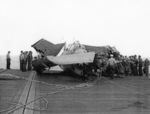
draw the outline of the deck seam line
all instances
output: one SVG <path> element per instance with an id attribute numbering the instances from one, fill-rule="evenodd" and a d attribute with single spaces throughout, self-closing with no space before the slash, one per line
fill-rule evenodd
<path id="1" fill-rule="evenodd" d="M 31 95 L 31 92 L 35 92 L 35 83 L 31 81 L 30 89 L 28 93 L 28 96 L 26 100 L 26 103 L 25 104 L 28 104 L 29 102 L 32 101 L 32 98 L 31 97 L 32 95 Z M 28 105 L 25 106 L 23 114 L 33 114 L 33 110 L 29 110 L 26 107 L 28 107 Z M 33 72 L 33 76 L 32 79 L 34 79 L 35 78 L 35 72 Z M 35 98 L 35 93 L 32 93 L 34 95 Z M 34 108 L 34 104 L 33 104 L 33 108 Z M 32 106 L 31 104 L 29 104 L 30 105 Z M 35 103 L 33 102 L 33 103 Z"/>
<path id="2" fill-rule="evenodd" d="M 31 89 L 32 85 L 33 82 L 31 81 L 27 96 L 25 103 L 26 104 L 28 100 Z M 23 114 L 24 114 L 25 111 L 27 106 L 25 106 L 23 110 Z M 32 76 L 31 80 L 32 80 L 34 76 L 34 72 L 32 72 L 31 76 L 32 74 Z"/>
<path id="3" fill-rule="evenodd" d="M 31 84 L 31 81 L 28 80 L 26 83 L 26 84 L 22 93 L 18 102 L 19 102 L 23 104 L 25 103 L 27 97 L 25 96 L 27 95 L 25 91 L 27 90 L 28 92 L 29 88 L 29 84 Z M 14 114 L 23 114 L 23 111 L 25 106 L 23 105 L 20 106 L 18 106 L 14 109 L 6 113 L 7 114 L 14 112 L 12 113 Z M 33 75 L 32 76 L 33 72 L 32 71 L 28 79 L 32 79 Z M 24 96 L 26 97 L 23 97 Z M 23 102 L 21 102 L 21 101 L 22 101 Z"/>

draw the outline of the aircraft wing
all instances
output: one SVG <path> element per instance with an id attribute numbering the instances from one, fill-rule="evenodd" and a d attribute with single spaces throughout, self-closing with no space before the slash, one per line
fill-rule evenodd
<path id="1" fill-rule="evenodd" d="M 31 46 L 38 52 L 41 52 L 45 55 L 52 55 L 56 56 L 61 50 L 65 44 L 66 43 L 54 44 L 44 39 L 42 39 L 40 40 Z"/>
<path id="2" fill-rule="evenodd" d="M 84 45 L 86 50 L 89 52 L 93 51 L 99 54 L 104 54 L 108 55 L 110 53 L 111 49 L 111 47 L 109 46 L 96 46 Z"/>
<path id="3" fill-rule="evenodd" d="M 53 57 L 55 56 L 47 56 L 47 59 L 55 64 L 62 65 L 76 64 L 81 63 L 81 64 L 84 63 L 92 63 L 94 61 L 95 53 L 96 52 L 90 52 L 86 53 L 74 54 L 67 55 L 57 56 Z"/>

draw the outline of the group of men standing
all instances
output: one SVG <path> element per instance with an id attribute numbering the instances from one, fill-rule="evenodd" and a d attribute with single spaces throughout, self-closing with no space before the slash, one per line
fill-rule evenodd
<path id="1" fill-rule="evenodd" d="M 149 69 L 150 61 L 147 59 L 144 60 L 144 62 L 139 54 L 138 59 L 136 55 L 133 56 L 128 56 L 130 57 L 124 56 L 120 56 L 119 58 L 119 62 L 120 60 L 122 64 L 125 70 L 125 72 L 124 70 L 125 75 L 143 76 L 144 72 L 145 73 L 147 77 L 149 74 Z M 19 57 L 20 61 L 20 69 L 21 71 L 32 70 L 32 59 L 33 61 L 32 51 L 24 51 L 26 52 L 21 51 L 21 53 Z M 111 54 L 107 64 L 108 68 L 109 66 L 110 76 L 111 74 L 111 79 L 113 79 L 114 75 L 117 62 L 116 61 L 113 55 Z M 10 56 L 10 52 L 9 50 L 6 56 L 6 63 L 7 61 L 6 68 L 9 69 L 10 69 L 11 60 Z"/>
<path id="2" fill-rule="evenodd" d="M 114 57 L 113 55 L 110 55 L 110 57 L 108 61 L 108 64 L 107 64 L 109 69 L 109 74 L 110 74 L 112 80 L 114 76 L 114 74 L 116 70 L 115 69 L 118 68 L 118 70 L 117 70 L 118 71 L 117 73 L 120 75 L 120 72 L 122 72 L 122 74 L 127 76 L 127 75 L 132 75 L 132 76 L 143 76 L 145 74 L 147 76 L 149 75 L 149 65 L 150 65 L 150 61 L 147 58 L 145 60 L 142 60 L 141 56 L 139 55 L 138 57 L 135 55 L 134 56 L 129 56 L 128 58 L 127 56 L 122 56 L 117 60 Z M 118 66 L 118 63 L 121 63 L 121 65 Z M 121 67 L 121 68 L 118 68 L 118 67 Z M 118 70 L 121 70 L 121 71 L 118 71 Z"/>
<path id="3" fill-rule="evenodd" d="M 33 56 L 32 55 L 32 51 L 27 52 L 29 51 L 22 52 L 24 51 L 21 51 L 21 53 L 19 57 L 20 59 L 20 70 L 24 72 L 27 70 L 30 70 L 28 71 L 32 70 L 32 62 Z"/>
<path id="4" fill-rule="evenodd" d="M 149 67 L 150 63 L 148 59 L 143 60 L 139 54 L 138 58 L 135 54 L 134 56 L 129 56 L 129 58 L 125 56 L 125 58 L 124 56 L 122 60 L 123 64 L 124 68 L 125 67 L 127 71 L 127 75 L 139 76 L 143 76 L 143 74 L 146 74 L 147 77 L 149 73 Z"/>

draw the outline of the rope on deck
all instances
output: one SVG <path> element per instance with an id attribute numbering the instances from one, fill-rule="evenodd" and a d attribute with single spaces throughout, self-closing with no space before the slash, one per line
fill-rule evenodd
<path id="1" fill-rule="evenodd" d="M 60 89 L 59 90 L 52 92 L 49 93 L 45 93 L 41 96 L 25 104 L 21 104 L 21 106 L 17 108 L 14 108 L 13 106 L 13 108 L 1 111 L 0 112 L 0 113 L 4 112 L 8 112 L 6 114 L 12 113 L 14 111 L 24 107 L 31 103 L 37 101 L 35 100 L 43 99 L 45 102 L 45 107 L 42 109 L 33 109 L 26 107 L 26 109 L 37 111 L 44 111 L 46 110 L 48 105 L 48 100 L 47 102 L 46 98 L 48 95 L 52 95 L 63 92 L 69 90 L 79 89 L 88 88 L 94 86 L 98 81 L 89 82 L 83 83 L 73 86 L 69 86 L 56 84 L 48 83 L 40 81 L 34 80 L 30 80 L 27 78 L 14 75 L 10 74 L 0 74 L 0 76 L 7 76 L 5 75 L 18 79 L 22 79 L 30 81 L 37 83 L 41 83 L 49 86 L 54 86 L 58 88 L 56 89 Z M 129 91 L 135 94 L 138 94 L 146 96 L 150 96 L 149 94 L 145 94 L 143 93 L 130 88 L 128 87 L 134 87 L 136 86 L 126 85 L 120 84 L 110 80 L 102 76 L 100 76 L 104 79 L 113 84 Z M 12 103 L 12 104 L 17 105 L 21 103 L 17 102 L 16 103 Z"/>
<path id="2" fill-rule="evenodd" d="M 47 102 L 46 98 L 48 95 L 52 95 L 55 94 L 60 93 L 66 90 L 70 90 L 79 89 L 92 87 L 94 84 L 94 83 L 87 82 L 85 83 L 79 84 L 74 86 L 70 86 L 55 84 L 47 83 L 40 81 L 35 80 L 31 80 L 27 78 L 18 76 L 17 75 L 7 74 L 0 74 L 0 77 L 5 76 L 8 78 L 9 77 L 13 79 L 23 79 L 29 81 L 31 81 L 37 83 L 41 83 L 49 86 L 53 86 L 58 87 L 56 88 L 60 90 L 58 90 L 53 92 L 47 93 L 43 93 L 45 94 L 41 96 L 37 98 L 36 98 L 33 100 L 25 104 L 24 104 L 17 102 L 10 102 L 10 101 L 6 103 L 8 103 L 16 106 L 13 107 L 13 108 L 0 111 L 0 113 L 7 112 L 6 114 L 8 114 L 14 112 L 14 111 L 24 107 L 30 104 L 31 103 L 37 101 L 35 100 L 43 99 L 45 102 L 45 107 L 42 109 L 32 109 L 28 107 L 25 108 L 27 109 L 37 111 L 44 111 L 46 110 L 48 105 L 48 100 Z M 18 105 L 22 105 L 17 108 L 15 107 Z"/>

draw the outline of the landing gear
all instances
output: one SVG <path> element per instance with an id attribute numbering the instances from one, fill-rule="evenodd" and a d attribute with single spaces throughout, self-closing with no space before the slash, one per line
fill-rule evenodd
<path id="1" fill-rule="evenodd" d="M 36 74 L 42 74 L 44 70 L 45 69 L 36 69 L 34 70 L 38 73 Z"/>
<path id="2" fill-rule="evenodd" d="M 84 75 L 85 78 L 89 81 L 95 81 L 99 80 L 102 75 L 102 70 L 100 69 L 92 69 L 85 71 L 86 73 Z"/>

